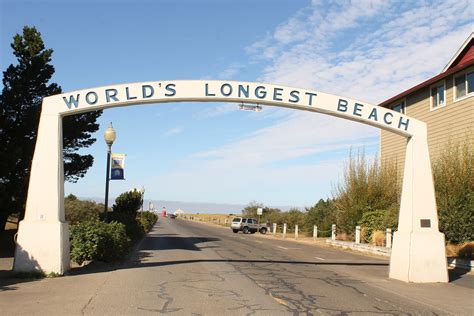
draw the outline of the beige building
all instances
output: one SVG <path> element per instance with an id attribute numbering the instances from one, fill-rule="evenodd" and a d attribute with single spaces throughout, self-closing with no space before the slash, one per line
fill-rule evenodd
<path id="1" fill-rule="evenodd" d="M 427 123 L 428 131 L 428 142 L 431 160 L 436 158 L 450 141 L 454 143 L 462 142 L 474 147 L 474 32 L 468 38 L 459 49 L 440 74 L 421 83 L 383 102 L 379 106 L 390 108 Z M 389 132 L 381 130 L 380 154 L 382 161 L 396 159 L 400 167 L 403 168 L 405 153 L 405 138 Z"/>

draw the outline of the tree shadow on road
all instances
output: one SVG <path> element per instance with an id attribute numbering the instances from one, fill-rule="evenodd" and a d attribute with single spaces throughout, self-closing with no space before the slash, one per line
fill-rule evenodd
<path id="1" fill-rule="evenodd" d="M 7 258 L 0 258 L 1 262 L 0 275 L 0 293 L 4 291 L 9 291 L 18 289 L 12 285 L 20 283 L 36 281 L 45 277 L 44 273 L 41 272 L 41 266 L 30 253 L 26 251 L 18 244 L 17 254 L 20 258 L 29 259 L 29 266 L 34 270 L 31 272 L 15 272 L 12 270 L 13 266 L 13 257 Z"/>
<path id="2" fill-rule="evenodd" d="M 92 262 L 86 266 L 73 268 L 66 274 L 71 275 L 77 275 L 99 273 L 131 268 L 139 266 L 146 258 L 151 257 L 154 251 L 180 250 L 199 251 L 203 249 L 218 247 L 211 245 L 198 245 L 209 242 L 220 241 L 220 238 L 208 237 L 180 237 L 175 234 L 161 234 L 151 233 L 145 237 L 142 241 L 137 244 L 136 249 L 132 252 L 130 257 L 125 262 L 113 264 L 114 263 Z"/>
<path id="3" fill-rule="evenodd" d="M 220 259 L 201 259 L 179 260 L 170 261 L 154 262 L 130 262 L 128 266 L 123 268 L 135 268 L 158 267 L 164 266 L 184 264 L 201 263 L 243 263 L 260 264 L 258 263 L 267 264 L 278 264 L 301 265 L 326 266 L 336 266 L 340 265 L 347 266 L 388 266 L 388 263 L 380 262 L 372 262 L 368 261 L 362 262 L 336 261 L 326 261 L 322 262 L 308 261 L 278 260 L 270 260 L 248 259 L 227 259 L 224 258 Z"/>
<path id="4" fill-rule="evenodd" d="M 198 247 L 198 244 L 209 242 L 217 241 L 221 240 L 217 238 L 203 237 L 182 237 L 163 234 L 159 235 L 155 235 L 153 234 L 144 239 L 140 247 L 139 246 L 139 251 L 144 251 L 151 250 L 149 251 L 162 250 L 180 250 L 201 251 L 201 249 L 215 247 L 213 246 Z"/>

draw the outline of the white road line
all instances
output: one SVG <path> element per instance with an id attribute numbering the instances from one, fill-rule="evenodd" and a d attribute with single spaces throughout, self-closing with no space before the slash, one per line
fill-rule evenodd
<path id="1" fill-rule="evenodd" d="M 289 248 L 281 246 L 278 246 L 276 247 L 284 250 L 297 250 L 301 248 Z"/>
<path id="2" fill-rule="evenodd" d="M 319 260 L 325 261 L 325 259 L 324 258 L 316 257 L 315 258 Z"/>

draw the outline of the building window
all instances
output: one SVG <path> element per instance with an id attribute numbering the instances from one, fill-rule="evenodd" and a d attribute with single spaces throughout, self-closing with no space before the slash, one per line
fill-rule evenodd
<path id="1" fill-rule="evenodd" d="M 392 110 L 400 113 L 405 114 L 406 112 L 406 110 L 405 101 L 401 101 L 400 103 L 396 104 L 393 106 L 392 105 Z"/>
<path id="2" fill-rule="evenodd" d="M 454 81 L 455 91 L 455 99 L 458 99 L 463 97 L 468 96 L 474 93 L 474 72 L 470 72 L 470 73 L 463 74 L 459 76 L 455 77 Z"/>
<path id="3" fill-rule="evenodd" d="M 435 109 L 441 107 L 445 105 L 445 88 L 444 83 L 439 85 L 431 87 L 431 109 Z"/>

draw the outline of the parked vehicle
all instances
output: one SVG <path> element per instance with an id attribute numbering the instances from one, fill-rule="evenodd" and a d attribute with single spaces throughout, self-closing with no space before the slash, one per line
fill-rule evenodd
<path id="1" fill-rule="evenodd" d="M 237 217 L 233 219 L 231 224 L 231 228 L 234 233 L 239 233 L 237 232 L 241 231 L 245 234 L 252 233 L 252 234 L 258 231 L 262 234 L 266 234 L 268 230 L 267 224 L 266 223 L 260 224 L 259 225 L 257 220 L 253 218 L 247 218 Z"/>
<path id="2" fill-rule="evenodd" d="M 170 214 L 168 215 L 170 219 L 175 219 L 177 216 L 174 214 Z"/>

